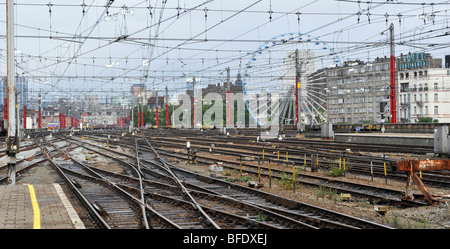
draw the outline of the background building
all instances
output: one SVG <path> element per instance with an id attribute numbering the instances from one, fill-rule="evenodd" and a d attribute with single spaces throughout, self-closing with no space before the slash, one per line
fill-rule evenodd
<path id="1" fill-rule="evenodd" d="M 385 121 L 389 121 L 390 117 L 389 102 L 390 96 L 390 59 L 385 57 L 376 59 L 370 62 L 357 61 L 345 61 L 343 67 L 325 69 L 327 86 L 328 121 L 334 123 L 354 123 L 371 122 L 378 123 L 382 121 L 380 110 L 380 102 L 384 101 L 388 103 L 385 108 Z M 415 54 L 400 55 L 396 60 L 396 90 L 397 112 L 397 122 L 418 122 L 421 118 L 428 117 L 443 122 L 450 122 L 450 69 L 442 67 L 442 59 L 433 59 L 430 54 L 419 53 Z"/>
<path id="2" fill-rule="evenodd" d="M 227 87 L 227 83 L 225 82 L 221 85 L 220 83 L 214 84 L 209 84 L 205 87 L 201 89 L 202 93 L 202 97 L 203 97 L 209 93 L 219 93 L 222 97 L 223 101 L 224 100 L 226 99 Z M 230 92 L 233 93 L 242 93 L 242 78 L 239 72 L 236 77 L 235 83 L 231 82 L 230 83 Z M 193 84 L 191 88 L 186 90 L 186 94 L 190 95 L 191 103 L 193 103 L 194 93 L 194 91 Z M 187 81 L 187 84 L 192 84 L 193 80 L 192 82 L 192 79 Z M 196 78 L 195 82 L 198 83 L 199 78 Z M 196 89 L 199 90 L 197 85 Z"/>
<path id="3" fill-rule="evenodd" d="M 398 73 L 398 85 L 399 93 L 397 98 L 398 108 L 398 122 L 417 122 L 424 118 L 430 118 L 439 122 L 450 122 L 450 68 L 442 68 L 442 59 L 432 59 L 430 55 L 423 53 L 417 53 L 415 54 L 401 55 Z"/>
<path id="4" fill-rule="evenodd" d="M 325 69 L 325 73 L 327 81 L 328 115 L 328 122 L 334 123 L 381 122 L 381 115 L 378 110 L 380 101 L 385 101 L 389 99 L 389 87 L 390 81 L 389 58 L 378 58 L 374 61 L 370 62 L 365 62 L 357 60 L 344 62 L 343 67 Z"/>
<path id="5" fill-rule="evenodd" d="M 20 109 L 23 109 L 23 105 L 28 103 L 28 79 L 23 77 L 16 77 L 16 92 L 18 92 L 18 98 Z M 1 85 L 0 94 L 0 104 L 4 106 L 4 101 L 7 96 L 7 79 L 8 78 L 4 77 L 0 79 L 0 87 Z"/>

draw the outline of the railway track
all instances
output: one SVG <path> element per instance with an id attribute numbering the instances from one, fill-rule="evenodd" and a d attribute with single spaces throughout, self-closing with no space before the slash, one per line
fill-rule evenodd
<path id="1" fill-rule="evenodd" d="M 302 173 L 302 171 L 298 171 L 295 178 L 296 178 L 295 183 L 304 186 L 308 186 L 316 188 L 324 188 L 329 190 L 333 190 L 338 194 L 350 194 L 353 196 L 366 199 L 371 203 L 383 203 L 404 208 L 409 207 L 425 206 L 429 204 L 420 200 L 413 201 L 403 200 L 404 191 L 395 190 L 387 188 L 382 188 L 364 184 L 357 184 L 350 181 L 340 180 L 330 177 L 324 177 Z M 292 170 L 286 170 L 285 167 L 277 167 L 285 169 L 270 168 L 270 174 L 267 166 L 259 166 L 247 163 L 242 164 L 238 162 L 230 160 L 219 160 L 215 158 L 197 155 L 197 162 L 210 165 L 216 163 L 219 161 L 223 162 L 222 166 L 229 169 L 243 172 L 254 176 L 268 179 L 269 177 L 280 180 L 288 175 L 292 175 Z M 164 155 L 187 160 L 187 155 L 178 154 L 173 151 L 169 151 L 160 149 L 160 153 Z"/>
<path id="2" fill-rule="evenodd" d="M 19 159 L 16 163 L 16 172 L 18 177 L 19 177 L 26 172 L 35 167 L 47 161 L 47 160 L 42 150 L 38 150 L 32 155 L 27 157 L 20 155 Z M 0 168 L 0 184 L 5 184 L 9 183 L 8 174 L 8 166 L 3 164 Z M 33 150 L 39 148 L 38 141 L 37 141 L 32 144 L 23 148 L 21 152 Z M 61 155 L 61 152 L 54 148 L 51 150 L 46 149 L 47 154 L 51 157 L 56 157 Z M 60 148 L 63 149 L 71 145 L 65 145 Z"/>
<path id="3" fill-rule="evenodd" d="M 295 181 L 303 186 L 310 186 L 318 188 L 323 188 L 334 191 L 338 194 L 350 194 L 367 200 L 371 203 L 376 203 L 394 205 L 402 208 L 428 205 L 421 194 L 416 194 L 414 201 L 404 200 L 404 191 L 400 191 L 396 189 L 376 187 L 365 184 L 355 184 L 348 181 L 342 181 L 329 177 L 320 177 L 302 173 L 300 170 L 298 176 Z M 260 166 L 240 161 L 237 157 L 244 158 L 244 156 L 257 154 L 256 152 L 252 153 L 249 148 L 240 148 L 239 152 L 227 150 L 223 151 L 216 148 L 213 153 L 220 152 L 220 154 L 232 155 L 237 156 L 233 159 L 220 159 L 207 153 L 200 155 L 196 154 L 196 161 L 208 164 L 213 164 L 219 161 L 223 162 L 225 167 L 248 173 L 255 176 L 269 177 L 267 165 L 267 161 Z M 185 153 L 179 153 L 185 151 L 185 141 L 180 140 L 175 143 L 165 143 L 157 140 L 160 138 L 153 138 L 153 142 L 165 147 L 166 149 L 172 147 L 181 148 L 181 150 L 175 151 L 161 151 L 161 153 L 166 153 L 167 156 L 176 157 L 186 160 L 189 159 Z M 436 174 L 424 174 L 423 180 L 429 184 L 440 187 L 450 186 L 448 176 Z M 290 167 L 281 167 L 278 165 L 288 163 L 275 158 L 272 162 L 272 178 L 282 179 L 283 175 L 292 175 L 292 170 L 289 170 Z M 207 146 L 210 142 L 198 143 L 192 142 L 191 146 L 203 145 L 203 148 L 199 147 L 194 148 L 207 152 L 211 147 Z M 401 179 L 406 179 L 405 173 L 399 173 L 389 171 L 389 178 Z M 376 175 L 386 177 L 383 173 L 383 166 L 378 166 L 380 172 Z M 238 167 L 240 164 L 244 166 L 243 169 Z M 377 172 L 376 164 L 373 171 Z M 350 163 L 350 169 L 355 166 Z M 365 167 L 367 172 L 367 165 L 360 165 Z M 216 147 L 221 146 L 216 143 Z M 251 143 L 248 147 L 253 147 Z M 266 158 L 271 157 L 266 154 Z M 378 160 L 379 163 L 384 161 Z M 357 160 L 353 158 L 350 160 Z"/>
<path id="4" fill-rule="evenodd" d="M 317 155 L 320 167 L 329 169 L 333 167 L 338 168 L 342 168 L 343 161 L 345 160 L 346 171 L 353 173 L 381 177 L 385 177 L 393 179 L 406 180 L 406 173 L 396 171 L 396 162 L 398 159 L 387 156 L 379 155 L 373 155 L 367 152 L 352 153 L 336 149 L 331 150 L 315 149 L 311 149 L 307 147 L 298 147 L 303 145 L 300 141 L 296 147 L 278 147 L 275 145 L 257 145 L 258 143 L 246 141 L 241 141 L 241 145 L 233 142 L 227 142 L 228 138 L 221 141 L 216 138 L 211 139 L 210 137 L 200 138 L 188 138 L 182 139 L 162 138 L 158 137 L 152 139 L 152 142 L 160 146 L 184 149 L 186 148 L 186 143 L 188 140 L 196 151 L 215 152 L 226 155 L 233 155 L 238 157 L 241 155 L 245 156 L 249 155 L 264 158 L 266 162 L 270 159 L 273 162 L 283 162 L 288 158 L 288 164 L 293 162 L 297 165 L 306 165 L 308 168 L 311 164 L 311 156 Z M 446 175 L 441 172 L 428 172 L 423 174 L 422 181 L 428 185 L 437 187 L 450 188 L 450 176 Z M 417 158 L 412 155 L 408 158 Z"/>
<path id="5" fill-rule="evenodd" d="M 148 142 L 139 141 L 141 149 L 147 143 L 147 149 L 150 148 L 154 153 L 153 160 L 148 158 L 139 160 L 143 167 L 150 168 L 149 165 L 156 167 L 167 166 L 180 180 L 185 185 L 188 192 L 192 197 L 196 196 L 195 200 L 208 215 L 212 215 L 214 220 L 219 219 L 217 223 L 229 229 L 230 225 L 225 225 L 223 220 L 229 220 L 234 219 L 233 223 L 235 225 L 237 217 L 248 225 L 251 220 L 251 227 L 259 227 L 267 217 L 272 222 L 278 222 L 279 228 L 293 227 L 297 228 L 301 226 L 312 228 L 386 228 L 388 227 L 377 224 L 309 205 L 269 194 L 224 181 L 220 181 L 180 169 L 164 160 L 152 147 Z M 216 207 L 211 208 L 212 205 L 219 205 L 209 203 L 213 200 L 217 201 L 219 199 L 223 202 L 232 202 L 231 206 L 246 205 L 247 209 L 254 210 L 254 214 L 238 214 L 230 215 L 228 211 L 219 215 L 219 212 L 226 207 Z M 103 146 L 90 144 L 87 146 L 96 146 L 90 150 L 100 153 L 100 149 L 124 156 L 129 158 L 132 156 L 108 149 Z M 293 221 L 300 221 L 305 224 L 292 223 Z M 274 227 L 278 227 L 274 224 L 265 224 Z M 157 171 L 152 170 L 154 178 Z M 291 217 L 284 217 L 287 213 Z M 128 146 L 134 146 L 130 142 Z M 202 199 L 200 203 L 197 198 Z M 241 208 L 235 211 L 244 210 Z M 124 145 L 124 140 L 120 142 Z"/>
<path id="6" fill-rule="evenodd" d="M 374 144 L 359 144 L 340 142 L 336 142 L 328 140 L 306 139 L 301 139 L 286 137 L 281 140 L 279 138 L 265 139 L 264 142 L 274 144 L 283 147 L 296 146 L 300 143 L 304 146 L 306 146 L 311 149 L 327 149 L 332 150 L 337 148 L 350 149 L 353 151 L 370 151 L 384 153 L 404 153 L 409 154 L 424 155 L 427 153 L 434 153 L 433 148 L 429 146 L 413 146 L 409 145 L 399 146 L 395 146 Z M 144 134 L 149 136 L 164 137 L 182 137 L 195 139 L 222 140 L 222 142 L 225 137 L 227 141 L 238 143 L 240 142 L 257 141 L 259 136 L 262 143 L 261 131 L 256 132 L 255 135 L 248 135 L 226 136 L 222 135 L 217 131 L 212 130 L 199 132 L 200 131 L 193 131 L 183 130 L 179 131 L 173 130 L 146 130 Z"/>
<path id="7" fill-rule="evenodd" d="M 162 215 L 179 226 L 178 228 L 219 228 L 223 227 L 230 228 L 286 228 L 290 227 L 295 228 L 304 228 L 304 225 L 294 220 L 289 220 L 290 226 L 276 226 L 254 220 L 249 215 L 248 211 L 245 217 L 230 213 L 222 210 L 228 210 L 235 207 L 228 205 L 216 203 L 214 207 L 199 205 L 200 204 L 184 201 L 186 193 L 190 193 L 191 191 L 180 189 L 175 185 L 166 183 L 149 180 L 144 180 L 145 187 L 145 195 L 150 205 Z M 175 179 L 160 170 L 151 169 L 144 164 L 141 165 L 146 168 L 141 168 L 142 172 L 146 172 L 151 171 L 151 173 L 144 173 L 144 175 L 148 174 L 154 179 L 170 181 Z M 211 216 L 220 221 L 221 226 L 217 225 L 215 221 L 209 222 L 204 221 L 211 218 L 204 218 L 207 216 L 199 214 L 201 208 Z M 127 186 L 128 189 L 132 190 L 132 186 Z M 152 165 L 158 167 L 156 163 Z M 99 153 L 98 149 L 94 150 Z M 102 153 L 103 155 L 107 156 L 106 154 Z"/>

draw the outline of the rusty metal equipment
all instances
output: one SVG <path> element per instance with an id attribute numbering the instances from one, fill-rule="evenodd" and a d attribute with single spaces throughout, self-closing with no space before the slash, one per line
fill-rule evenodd
<path id="1" fill-rule="evenodd" d="M 414 181 L 417 184 L 420 190 L 430 204 L 433 204 L 434 200 L 423 183 L 420 179 L 415 172 L 428 171 L 450 170 L 450 160 L 446 159 L 435 159 L 431 160 L 428 159 L 424 160 L 417 160 L 397 161 L 397 170 L 400 171 L 407 172 L 408 177 L 407 178 L 407 182 L 405 194 L 405 199 L 410 200 L 414 200 L 412 189 L 412 185 Z"/>

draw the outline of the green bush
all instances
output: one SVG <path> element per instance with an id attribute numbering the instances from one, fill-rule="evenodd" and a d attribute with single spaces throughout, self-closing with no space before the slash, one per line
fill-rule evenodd
<path id="1" fill-rule="evenodd" d="M 330 171 L 326 174 L 329 176 L 336 177 L 343 176 L 344 174 L 344 173 L 343 169 L 339 169 L 338 167 L 332 167 Z"/>

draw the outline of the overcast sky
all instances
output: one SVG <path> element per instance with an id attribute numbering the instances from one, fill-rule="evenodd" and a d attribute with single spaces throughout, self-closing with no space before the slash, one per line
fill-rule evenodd
<path id="1" fill-rule="evenodd" d="M 203 78 L 202 84 L 218 84 L 226 79 L 225 68 L 230 67 L 232 78 L 248 63 L 252 55 L 265 41 L 282 34 L 297 33 L 307 34 L 319 38 L 337 53 L 342 61 L 356 59 L 367 61 L 380 56 L 389 56 L 388 36 L 380 34 L 393 22 L 395 29 L 396 54 L 412 52 L 428 52 L 439 58 L 450 53 L 448 47 L 448 1 L 421 4 L 416 1 L 373 1 L 368 2 L 323 0 L 300 1 L 286 0 L 254 0 L 250 1 L 234 0 L 195 1 L 191 0 L 168 0 L 166 4 L 161 1 L 114 1 L 110 8 L 106 9 L 106 0 L 82 0 L 68 1 L 62 0 L 46 1 L 15 1 L 16 49 L 17 73 L 29 78 L 31 97 L 41 91 L 46 99 L 63 96 L 73 96 L 79 94 L 94 94 L 116 96 L 124 92 L 128 94 L 131 84 L 143 83 L 150 89 L 163 90 L 167 84 L 171 93 L 184 91 L 186 78 L 194 76 Z M 6 75 L 6 14 L 0 14 L 0 75 Z M 1 0 L 0 13 L 6 13 L 5 6 L 6 0 Z"/>

